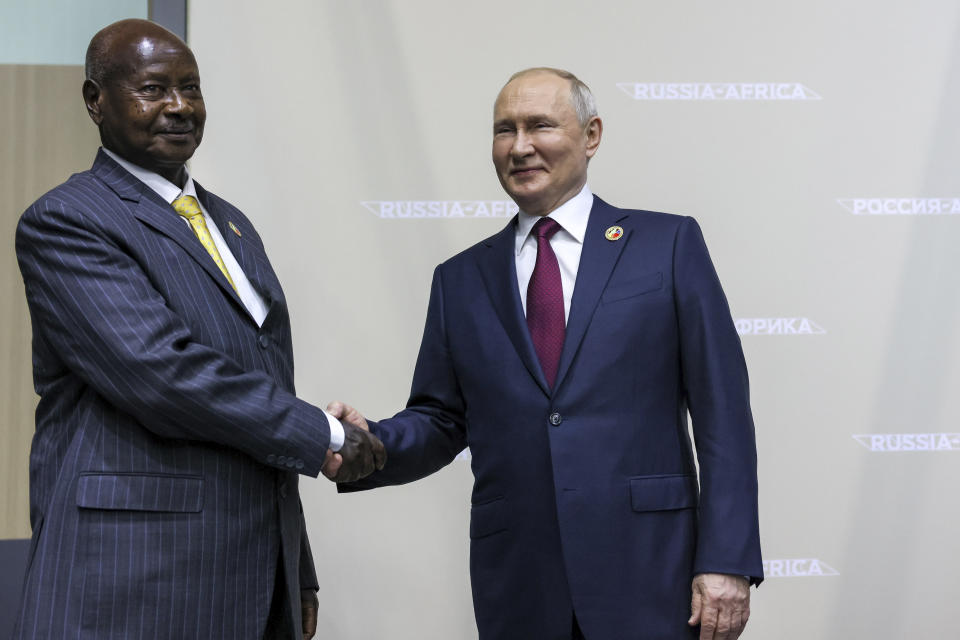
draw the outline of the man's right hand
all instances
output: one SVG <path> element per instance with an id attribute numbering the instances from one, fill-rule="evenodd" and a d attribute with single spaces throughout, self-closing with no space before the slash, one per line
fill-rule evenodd
<path id="1" fill-rule="evenodd" d="M 377 437 L 366 430 L 355 426 L 349 422 L 343 420 L 344 436 L 344 444 L 338 452 L 334 453 L 328 450 L 326 461 L 322 469 L 325 476 L 336 482 L 352 482 L 363 478 L 378 470 L 382 469 L 386 461 L 386 453 L 384 445 Z"/>
<path id="2" fill-rule="evenodd" d="M 339 401 L 334 401 L 327 404 L 326 411 L 338 419 L 342 423 L 347 422 L 364 430 L 369 431 L 369 426 L 364 416 L 358 410 L 351 406 Z"/>

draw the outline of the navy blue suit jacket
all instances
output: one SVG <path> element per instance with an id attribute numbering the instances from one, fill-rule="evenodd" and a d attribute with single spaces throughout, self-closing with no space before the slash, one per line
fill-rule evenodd
<path id="1" fill-rule="evenodd" d="M 690 579 L 699 572 L 721 572 L 762 578 L 758 526 L 755 440 L 744 357 L 728 306 L 699 229 L 693 218 L 615 208 L 597 198 L 590 214 L 555 388 L 547 387 L 524 320 L 515 271 L 515 220 L 499 233 L 442 264 L 435 270 L 426 325 L 407 409 L 371 427 L 389 450 L 386 469 L 349 489 L 408 482 L 446 465 L 466 444 L 471 448 L 474 483 L 470 525 L 472 590 L 481 639 L 569 639 L 572 611 L 589 640 L 689 638 Z M 687 410 L 693 419 L 699 478 L 688 433 Z M 620 240 L 607 241 L 604 231 L 615 224 L 625 229 Z"/>
<path id="2" fill-rule="evenodd" d="M 290 327 L 285 298 L 254 227 L 239 210 L 197 185 L 197 193 L 251 283 L 268 302 L 269 314 L 259 328 L 192 231 L 166 202 L 101 151 L 91 171 L 77 174 L 42 197 L 24 213 L 17 228 L 16 249 L 32 321 L 35 388 L 40 397 L 30 464 L 32 547 L 15 638 L 262 638 L 279 560 L 283 558 L 289 621 L 299 631 L 299 588 L 318 586 L 299 501 L 297 472 L 317 476 L 329 441 L 329 427 L 323 412 L 295 397 Z"/>

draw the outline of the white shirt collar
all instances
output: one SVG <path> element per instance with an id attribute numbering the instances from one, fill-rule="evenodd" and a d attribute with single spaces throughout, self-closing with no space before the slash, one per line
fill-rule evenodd
<path id="1" fill-rule="evenodd" d="M 586 183 L 579 193 L 546 216 L 555 220 L 576 241 L 582 245 L 585 236 L 586 228 L 594 197 Z M 527 238 L 536 222 L 542 217 L 519 211 L 515 251 L 519 255 Z"/>
<path id="2" fill-rule="evenodd" d="M 182 190 L 164 177 L 156 173 L 143 168 L 130 162 L 108 149 L 100 147 L 106 154 L 163 198 L 166 202 L 171 203 L 182 195 L 197 196 L 193 179 L 187 170 L 187 179 Z"/>

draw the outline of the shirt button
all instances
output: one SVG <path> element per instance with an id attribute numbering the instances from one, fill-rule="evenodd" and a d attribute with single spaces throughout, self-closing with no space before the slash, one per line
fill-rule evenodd
<path id="1" fill-rule="evenodd" d="M 550 424 L 554 426 L 559 426 L 562 421 L 562 416 L 557 412 L 552 412 L 549 417 Z"/>
<path id="2" fill-rule="evenodd" d="M 269 337 L 265 334 L 260 334 L 258 337 L 258 342 L 261 348 L 266 349 L 269 345 Z"/>
<path id="3" fill-rule="evenodd" d="M 282 499 L 287 497 L 287 486 L 285 482 L 280 484 L 279 489 L 279 493 Z"/>

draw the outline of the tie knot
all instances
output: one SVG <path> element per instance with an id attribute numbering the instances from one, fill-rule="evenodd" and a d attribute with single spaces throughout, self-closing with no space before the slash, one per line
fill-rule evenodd
<path id="1" fill-rule="evenodd" d="M 178 214 L 189 219 L 202 213 L 198 202 L 195 197 L 188 195 L 182 196 L 173 201 L 172 205 Z"/>
<path id="2" fill-rule="evenodd" d="M 542 238 L 548 240 L 557 232 L 562 228 L 560 224 L 553 219 L 548 217 L 543 217 L 537 221 L 533 228 L 533 232 L 538 238 Z"/>

